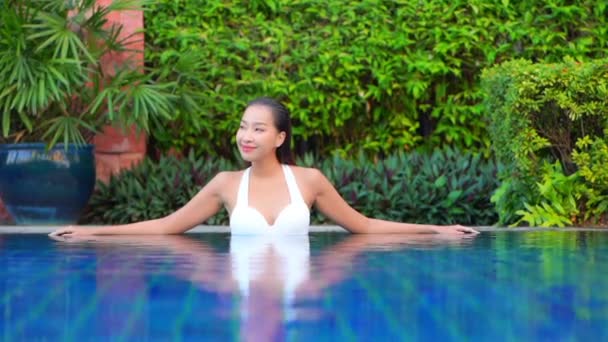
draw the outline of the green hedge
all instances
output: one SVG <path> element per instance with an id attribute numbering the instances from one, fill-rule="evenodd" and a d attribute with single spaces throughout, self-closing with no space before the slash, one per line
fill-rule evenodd
<path id="1" fill-rule="evenodd" d="M 237 169 L 235 165 L 228 161 L 216 158 L 212 159 L 205 159 L 195 158 L 191 152 L 186 159 L 182 160 L 172 157 L 162 157 L 157 161 L 147 158 L 136 167 L 111 177 L 108 183 L 98 181 L 94 192 L 87 206 L 86 212 L 81 219 L 82 223 L 105 224 L 119 224 L 159 218 L 170 214 L 188 202 L 207 183 L 220 171 Z M 223 212 L 207 222 L 210 224 L 221 224 L 227 221 L 227 215 Z"/>
<path id="2" fill-rule="evenodd" d="M 233 156 L 232 137 L 246 102 L 259 95 L 274 96 L 286 102 L 294 117 L 295 148 L 299 153 L 310 152 L 327 157 L 337 150 L 344 155 L 362 150 L 370 154 L 409 150 L 423 146 L 434 148 L 447 145 L 489 153 L 490 139 L 485 126 L 479 78 L 482 69 L 495 63 L 519 57 L 535 60 L 558 61 L 569 55 L 581 60 L 606 56 L 608 33 L 608 11 L 605 3 L 590 0 L 516 1 L 454 0 L 407 1 L 386 0 L 349 1 L 327 0 L 159 0 L 150 5 L 145 15 L 146 29 L 146 61 L 153 66 L 174 65 L 185 55 L 199 67 L 189 84 L 203 97 L 200 113 L 180 113 L 180 120 L 157 127 L 152 137 L 160 148 L 193 149 L 199 155 Z"/>
<path id="3" fill-rule="evenodd" d="M 320 162 L 309 156 L 299 160 L 299 165 L 315 165 L 324 173 L 346 200 L 356 209 L 368 216 L 406 222 L 448 224 L 487 225 L 493 224 L 497 218 L 490 200 L 490 195 L 497 186 L 495 165 L 478 154 L 462 153 L 449 149 L 435 152 L 430 155 L 416 153 L 391 155 L 386 159 L 375 163 L 362 155 L 351 161 L 335 157 Z M 118 224 L 162 217 L 178 209 L 197 193 L 201 187 L 219 171 L 236 169 L 235 165 L 220 159 L 198 159 L 191 153 L 187 158 L 180 160 L 170 157 L 163 158 L 158 162 L 147 159 L 140 166 L 112 178 L 108 184 L 99 183 L 89 205 L 89 210 L 83 219 L 83 223 Z M 228 224 L 226 210 L 208 220 L 207 224 Z M 328 221 L 317 212 L 313 212 L 312 222 L 319 224 Z"/>
<path id="4" fill-rule="evenodd" d="M 580 63 L 569 58 L 564 63 L 536 64 L 524 60 L 512 61 L 484 71 L 482 84 L 487 92 L 486 103 L 488 114 L 491 119 L 490 130 L 493 140 L 496 157 L 506 167 L 500 174 L 501 185 L 494 197 L 501 224 L 515 224 L 526 223 L 530 225 L 559 226 L 604 224 L 608 207 L 608 143 L 608 59 Z"/>

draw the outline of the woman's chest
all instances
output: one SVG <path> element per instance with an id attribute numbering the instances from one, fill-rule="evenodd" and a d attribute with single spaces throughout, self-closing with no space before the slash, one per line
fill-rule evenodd
<path id="1" fill-rule="evenodd" d="M 262 182 L 250 180 L 246 195 L 248 207 L 254 208 L 263 213 L 269 213 L 265 216 L 277 216 L 281 209 L 294 202 L 286 182 L 279 180 Z M 229 213 L 232 213 L 238 202 L 239 184 L 239 180 L 229 182 L 222 191 L 222 202 Z M 306 206 L 309 208 L 313 205 L 315 200 L 313 191 L 301 181 L 296 179 L 299 193 Z"/>

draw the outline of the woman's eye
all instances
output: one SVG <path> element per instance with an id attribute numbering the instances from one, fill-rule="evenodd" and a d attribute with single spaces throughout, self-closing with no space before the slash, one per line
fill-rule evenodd
<path id="1" fill-rule="evenodd" d="M 256 128 L 255 131 L 260 132 L 264 132 L 264 129 L 260 128 Z"/>

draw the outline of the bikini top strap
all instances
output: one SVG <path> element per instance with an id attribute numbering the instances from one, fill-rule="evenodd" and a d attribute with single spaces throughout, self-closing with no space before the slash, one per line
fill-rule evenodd
<path id="1" fill-rule="evenodd" d="M 288 165 L 283 164 L 283 169 L 287 184 L 291 200 L 292 203 L 299 202 L 305 203 L 296 182 L 295 177 L 291 169 Z"/>
<path id="2" fill-rule="evenodd" d="M 235 205 L 242 205 L 246 207 L 248 206 L 248 198 L 249 178 L 250 168 L 248 168 L 244 170 L 239 187 L 238 193 L 237 196 L 237 204 Z"/>

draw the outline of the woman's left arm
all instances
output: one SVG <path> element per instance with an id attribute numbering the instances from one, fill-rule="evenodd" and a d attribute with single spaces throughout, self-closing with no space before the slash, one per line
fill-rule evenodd
<path id="1" fill-rule="evenodd" d="M 478 232 L 471 228 L 458 225 L 444 226 L 403 223 L 370 218 L 365 216 L 354 209 L 344 200 L 331 183 L 320 171 L 316 170 L 310 185 L 315 189 L 315 196 L 314 205 L 319 211 L 342 227 L 353 233 L 378 233 L 382 234 L 389 233 L 438 234 L 466 234 L 470 233 L 477 234 Z"/>

